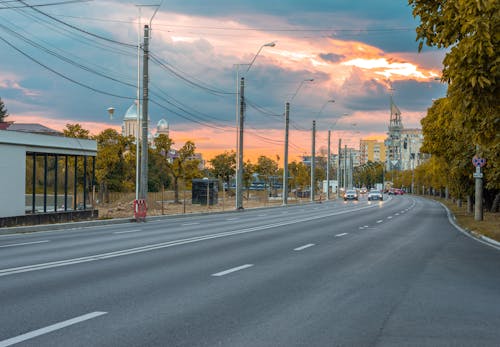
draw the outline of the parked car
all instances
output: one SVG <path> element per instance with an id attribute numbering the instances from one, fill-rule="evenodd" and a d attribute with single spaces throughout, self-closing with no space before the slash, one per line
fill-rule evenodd
<path id="1" fill-rule="evenodd" d="M 388 193 L 390 195 L 403 195 L 404 193 L 405 192 L 401 189 L 397 188 L 391 188 Z"/>
<path id="2" fill-rule="evenodd" d="M 377 200 L 383 201 L 383 195 L 380 191 L 375 189 L 371 189 L 369 193 L 368 194 L 368 198 L 367 196 L 368 201 Z"/>
<path id="3" fill-rule="evenodd" d="M 356 191 L 357 190 L 347 190 L 344 195 L 344 201 L 349 200 L 358 200 L 358 195 Z"/>

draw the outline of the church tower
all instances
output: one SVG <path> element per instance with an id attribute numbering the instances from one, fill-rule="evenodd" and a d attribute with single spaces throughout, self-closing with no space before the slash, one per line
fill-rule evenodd
<path id="1" fill-rule="evenodd" d="M 394 102 L 391 94 L 390 99 L 390 121 L 388 129 L 388 136 L 385 141 L 386 151 L 386 170 L 401 170 L 401 133 L 403 129 L 403 126 L 401 118 L 401 112 Z"/>

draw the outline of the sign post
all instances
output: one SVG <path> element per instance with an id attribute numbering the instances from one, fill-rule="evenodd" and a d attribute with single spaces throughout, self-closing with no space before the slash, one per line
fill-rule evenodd
<path id="1" fill-rule="evenodd" d="M 483 196 L 483 174 L 480 169 L 486 164 L 486 159 L 477 157 L 479 156 L 473 156 L 472 161 L 473 165 L 477 168 L 473 175 L 475 179 L 475 206 L 474 221 L 483 221 L 483 204 L 482 200 Z"/>

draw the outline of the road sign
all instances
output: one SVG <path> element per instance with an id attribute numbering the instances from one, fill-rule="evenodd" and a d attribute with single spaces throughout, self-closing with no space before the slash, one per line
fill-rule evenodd
<path id="1" fill-rule="evenodd" d="M 475 167 L 483 167 L 486 163 L 486 159 L 477 157 L 478 156 L 474 156 L 472 159 L 472 162 Z"/>
<path id="2" fill-rule="evenodd" d="M 473 175 L 474 178 L 483 178 L 483 173 L 479 172 L 475 172 Z"/>

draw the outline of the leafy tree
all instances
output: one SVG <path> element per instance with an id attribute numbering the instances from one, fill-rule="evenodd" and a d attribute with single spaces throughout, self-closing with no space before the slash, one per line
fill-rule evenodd
<path id="1" fill-rule="evenodd" d="M 192 174 L 193 166 L 191 162 L 190 165 L 185 165 L 189 160 L 194 161 L 199 165 L 198 160 L 194 160 L 192 159 L 195 153 L 196 145 L 191 141 L 187 141 L 184 145 L 178 152 L 177 156 L 170 165 L 170 171 L 173 178 L 174 190 L 174 202 L 179 204 L 179 178 L 183 178 L 185 183 L 187 178 L 194 175 Z"/>
<path id="2" fill-rule="evenodd" d="M 500 101 L 498 85 L 500 74 L 499 61 L 500 45 L 500 2 L 493 0 L 472 1 L 468 0 L 408 0 L 413 9 L 413 15 L 420 18 L 420 24 L 416 30 L 420 51 L 424 43 L 429 46 L 449 49 L 443 62 L 444 67 L 442 78 L 448 85 L 446 116 L 455 131 L 462 129 L 460 137 L 456 141 L 480 146 L 478 154 L 486 156 L 489 164 L 485 173 L 486 188 L 499 190 L 500 186 L 500 139 L 499 105 Z"/>
<path id="3" fill-rule="evenodd" d="M 259 174 L 259 177 L 264 178 L 267 186 L 268 184 L 268 187 L 271 181 L 272 177 L 277 176 L 278 168 L 278 163 L 274 160 L 268 157 L 264 156 L 260 156 L 255 167 L 255 171 Z"/>
<path id="4" fill-rule="evenodd" d="M 289 169 L 290 185 L 292 187 L 303 189 L 310 185 L 310 170 L 305 164 L 301 162 L 298 163 L 294 161 L 288 165 Z"/>
<path id="5" fill-rule="evenodd" d="M 0 97 L 0 122 L 4 122 L 6 117 L 10 116 L 9 115 L 4 103 Z"/>
<path id="6" fill-rule="evenodd" d="M 84 139 L 88 139 L 90 138 L 90 134 L 89 130 L 84 129 L 80 124 L 76 123 L 77 124 L 66 124 L 66 126 L 63 130 L 63 135 L 66 137 L 77 138 Z"/>
<path id="7" fill-rule="evenodd" d="M 256 166 L 249 161 L 245 162 L 244 161 L 243 170 L 242 185 L 246 188 L 247 196 L 247 200 L 249 199 L 249 195 L 250 191 L 249 189 L 252 183 L 253 179 L 253 175 L 256 171 Z"/>
<path id="8" fill-rule="evenodd" d="M 236 153 L 233 151 L 229 152 L 225 151 L 225 152 L 216 156 L 208 162 L 212 165 L 211 174 L 216 177 L 221 177 L 223 181 L 229 184 L 231 177 L 235 175 L 236 165 Z"/>
<path id="9" fill-rule="evenodd" d="M 132 143 L 131 137 L 124 137 L 113 129 L 106 129 L 94 137 L 97 142 L 98 150 L 96 165 L 96 177 L 100 185 L 100 191 L 101 195 L 111 191 L 131 191 L 135 183 L 135 166 L 132 164 L 136 161 L 130 159 L 130 150 Z"/>

